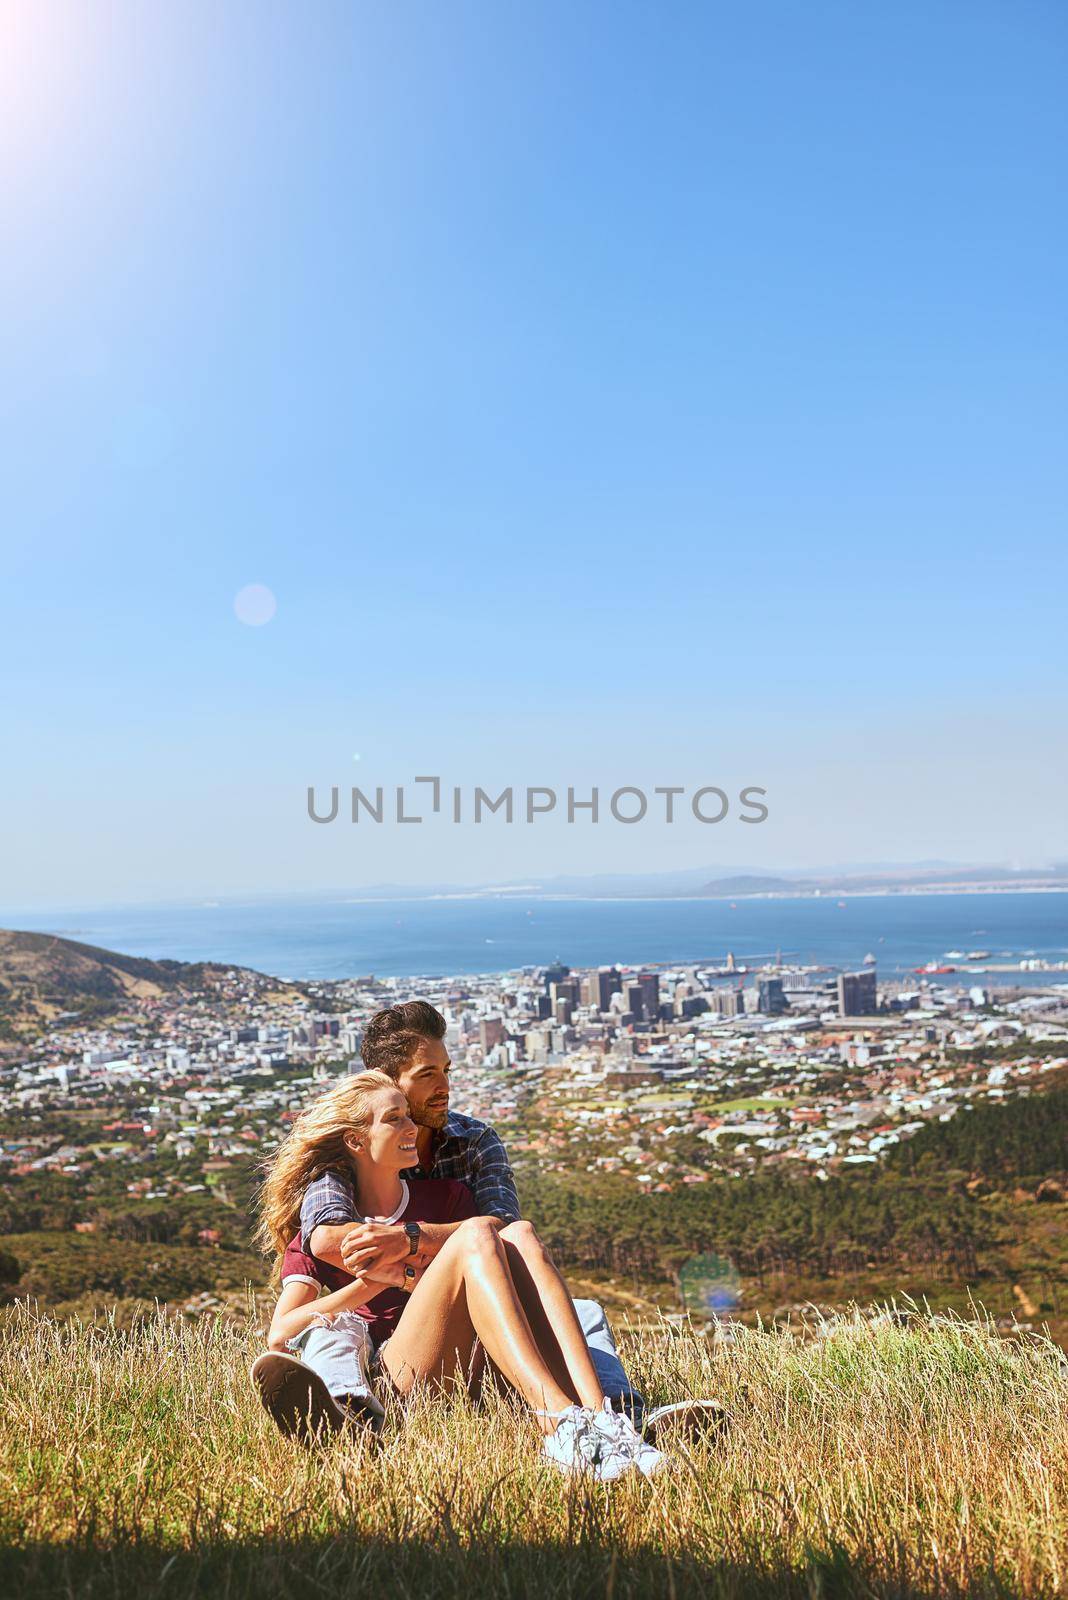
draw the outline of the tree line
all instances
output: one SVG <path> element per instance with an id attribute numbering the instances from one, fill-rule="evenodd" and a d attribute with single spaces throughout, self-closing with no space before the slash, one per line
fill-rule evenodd
<path id="1" fill-rule="evenodd" d="M 563 1266 L 617 1271 L 638 1277 L 674 1272 L 691 1255 L 712 1252 L 728 1255 L 740 1272 L 758 1282 L 789 1273 L 830 1277 L 877 1267 L 925 1264 L 967 1275 L 977 1271 L 977 1251 L 989 1233 L 984 1214 L 967 1193 L 939 1181 L 926 1182 L 869 1172 L 820 1179 L 771 1173 L 709 1182 L 666 1193 L 643 1194 L 619 1179 L 584 1180 L 529 1173 L 522 1176 L 520 1201 Z"/>

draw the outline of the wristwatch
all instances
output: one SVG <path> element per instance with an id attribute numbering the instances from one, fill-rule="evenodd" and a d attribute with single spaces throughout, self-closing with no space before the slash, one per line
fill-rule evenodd
<path id="1" fill-rule="evenodd" d="M 409 1255 L 415 1255 L 418 1249 L 421 1236 L 421 1228 L 418 1222 L 409 1222 L 404 1224 L 404 1229 L 409 1241 Z"/>

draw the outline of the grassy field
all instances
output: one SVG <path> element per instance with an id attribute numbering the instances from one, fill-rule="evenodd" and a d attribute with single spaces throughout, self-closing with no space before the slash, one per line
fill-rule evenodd
<path id="1" fill-rule="evenodd" d="M 533 1427 L 496 1395 L 481 1407 L 421 1397 L 404 1416 L 393 1414 L 380 1449 L 360 1437 L 310 1454 L 278 1436 L 250 1390 L 246 1367 L 261 1345 L 255 1327 L 154 1318 L 130 1333 L 45 1318 L 19 1306 L 0 1318 L 0 1595 L 78 1600 L 125 1600 L 129 1596 L 225 1596 L 232 1600 L 278 1600 L 295 1595 L 342 1597 L 603 1596 L 1046 1596 L 1068 1587 L 1068 1362 L 1044 1340 L 1003 1342 L 981 1323 L 842 1319 L 822 1340 L 744 1329 L 736 1343 L 721 1348 L 688 1329 L 648 1329 L 625 1340 L 627 1363 L 653 1403 L 697 1392 L 722 1398 L 733 1420 L 721 1441 L 674 1449 L 675 1468 L 665 1477 L 588 1490 L 541 1464 Z"/>
<path id="2" fill-rule="evenodd" d="M 764 1096 L 751 1096 L 724 1100 L 702 1100 L 701 1109 L 707 1112 L 721 1115 L 731 1112 L 759 1112 L 771 1110 L 783 1110 L 797 1101 L 784 1098 L 771 1098 Z"/>

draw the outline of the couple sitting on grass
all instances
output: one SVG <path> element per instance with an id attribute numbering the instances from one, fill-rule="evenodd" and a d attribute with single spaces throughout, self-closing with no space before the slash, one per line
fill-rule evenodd
<path id="1" fill-rule="evenodd" d="M 666 1460 L 651 1442 L 658 1422 L 717 1425 L 723 1415 L 715 1402 L 691 1401 L 649 1413 L 626 1377 L 602 1309 L 593 1301 L 574 1300 L 530 1223 L 522 1220 L 510 1163 L 498 1134 L 482 1121 L 449 1111 L 449 1059 L 444 1018 L 426 1002 L 415 1001 L 380 1012 L 369 1022 L 361 1052 L 366 1070 L 336 1085 L 302 1114 L 269 1163 L 261 1196 L 260 1241 L 280 1258 L 281 1289 L 270 1328 L 270 1350 L 256 1360 L 251 1374 L 265 1405 L 283 1431 L 307 1442 L 350 1425 L 379 1430 L 385 1413 L 376 1386 L 403 1398 L 420 1382 L 477 1391 L 487 1367 L 525 1400 L 543 1435 L 543 1455 L 557 1467 L 607 1481 L 634 1469 L 651 1476 Z"/>

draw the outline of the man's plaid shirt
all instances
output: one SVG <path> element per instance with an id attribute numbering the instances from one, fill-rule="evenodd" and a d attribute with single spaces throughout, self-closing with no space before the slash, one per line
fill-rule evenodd
<path id="1" fill-rule="evenodd" d="M 471 1190 L 479 1215 L 493 1215 L 510 1222 L 520 1218 L 520 1209 L 514 1178 L 504 1145 L 495 1130 L 478 1119 L 450 1111 L 443 1129 L 434 1134 L 431 1165 L 408 1169 L 403 1175 L 408 1178 L 459 1179 Z M 305 1192 L 300 1215 L 302 1249 L 310 1251 L 310 1237 L 316 1226 L 341 1224 L 358 1220 L 355 1204 L 355 1192 L 351 1178 L 340 1171 L 328 1171 L 312 1181 Z"/>

